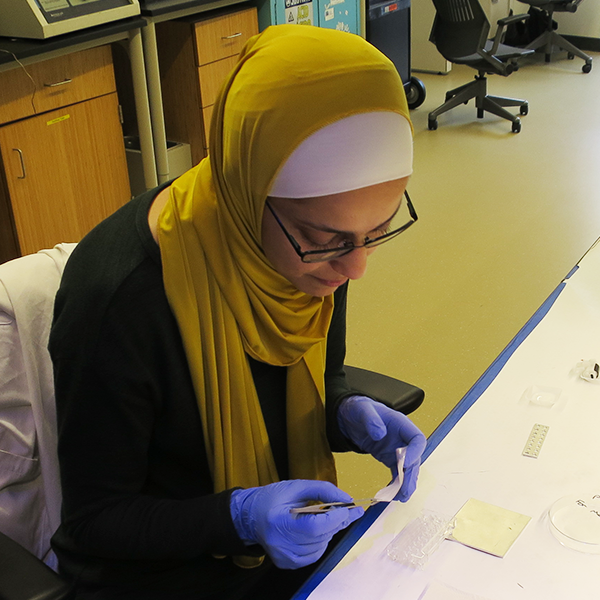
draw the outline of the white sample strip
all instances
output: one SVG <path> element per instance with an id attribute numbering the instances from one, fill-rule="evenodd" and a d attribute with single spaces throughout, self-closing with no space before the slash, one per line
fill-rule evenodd
<path id="1" fill-rule="evenodd" d="M 398 474 L 394 480 L 387 486 L 378 491 L 374 498 L 379 502 L 386 502 L 393 501 L 400 489 L 404 478 L 404 473 L 403 469 L 406 455 L 406 447 L 401 448 L 397 448 L 396 451 L 398 471 Z"/>

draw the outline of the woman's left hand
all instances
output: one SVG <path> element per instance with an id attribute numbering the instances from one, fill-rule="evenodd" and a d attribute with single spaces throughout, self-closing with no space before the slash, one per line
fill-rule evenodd
<path id="1" fill-rule="evenodd" d="M 338 422 L 342 433 L 363 451 L 369 453 L 392 470 L 393 476 L 397 476 L 396 448 L 406 447 L 406 454 L 404 466 L 404 479 L 399 494 L 398 499 L 404 502 L 408 500 L 416 488 L 421 456 L 426 446 L 426 438 L 407 416 L 365 396 L 351 396 L 343 401 L 338 411 Z"/>

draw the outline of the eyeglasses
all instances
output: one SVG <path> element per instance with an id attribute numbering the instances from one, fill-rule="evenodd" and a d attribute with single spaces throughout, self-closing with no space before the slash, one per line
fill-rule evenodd
<path id="1" fill-rule="evenodd" d="M 417 221 L 418 217 L 413 205 L 407 192 L 405 190 L 404 194 L 411 220 L 400 227 L 382 235 L 371 239 L 367 237 L 362 245 L 355 245 L 351 240 L 345 240 L 340 244 L 330 249 L 303 251 L 297 241 L 287 230 L 275 212 L 268 200 L 266 201 L 266 205 L 270 211 L 297 254 L 301 258 L 302 262 L 309 263 L 323 262 L 335 259 L 345 255 L 358 248 L 366 247 L 367 248 L 378 246 L 394 238 L 407 229 Z"/>

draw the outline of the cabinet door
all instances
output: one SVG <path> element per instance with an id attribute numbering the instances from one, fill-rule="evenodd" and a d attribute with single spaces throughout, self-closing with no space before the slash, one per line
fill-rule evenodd
<path id="1" fill-rule="evenodd" d="M 119 119 L 116 92 L 14 123 L 0 128 L 0 147 L 8 192 L 21 254 L 28 254 L 61 242 L 77 242 L 94 226 L 129 200 L 130 194 L 123 137 Z"/>
<path id="2" fill-rule="evenodd" d="M 198 72 L 200 89 L 200 101 L 203 108 L 214 105 L 221 87 L 229 74 L 237 64 L 238 60 L 238 55 L 226 58 L 203 66 L 198 68 Z M 207 130 L 209 123 L 205 124 Z"/>

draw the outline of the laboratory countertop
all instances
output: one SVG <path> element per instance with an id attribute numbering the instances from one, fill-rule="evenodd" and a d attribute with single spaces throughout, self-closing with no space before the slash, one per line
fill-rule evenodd
<path id="1" fill-rule="evenodd" d="M 0 37 L 0 66 L 11 63 L 16 58 L 20 60 L 28 59 L 52 52 L 59 51 L 72 46 L 89 43 L 145 26 L 146 22 L 142 17 L 136 16 L 66 34 L 44 39 L 29 39 Z"/>
<path id="2" fill-rule="evenodd" d="M 213 4 L 215 0 L 143 0 L 140 2 L 141 8 L 141 12 L 143 16 L 155 17 L 167 14 L 173 12 L 183 11 L 191 9 L 197 9 L 205 4 Z"/>

